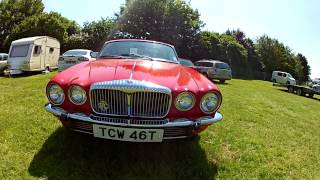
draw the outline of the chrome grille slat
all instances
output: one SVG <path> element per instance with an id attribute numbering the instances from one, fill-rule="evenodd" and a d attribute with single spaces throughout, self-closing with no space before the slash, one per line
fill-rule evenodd
<path id="1" fill-rule="evenodd" d="M 100 121 L 112 123 L 121 124 L 129 124 L 146 125 L 161 125 L 165 124 L 169 122 L 167 119 L 163 120 L 152 120 L 152 121 L 145 119 L 126 119 L 116 118 L 104 117 L 91 115 L 90 117 L 95 120 Z"/>
<path id="2" fill-rule="evenodd" d="M 101 82 L 92 84 L 90 88 L 90 97 L 91 107 L 96 114 L 104 115 L 121 116 L 139 117 L 150 118 L 161 118 L 165 117 L 168 113 L 170 109 L 171 101 L 171 91 L 169 88 L 148 82 L 133 80 L 128 81 L 126 80 L 114 80 L 116 81 Z M 131 98 L 130 104 L 128 104 L 128 99 Z"/>

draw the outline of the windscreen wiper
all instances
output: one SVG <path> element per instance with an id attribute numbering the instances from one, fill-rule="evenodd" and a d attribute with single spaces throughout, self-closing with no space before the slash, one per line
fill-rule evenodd
<path id="1" fill-rule="evenodd" d="M 128 58 L 120 55 L 102 55 L 104 56 L 99 56 L 99 58 L 104 59 L 124 59 Z"/>
<path id="2" fill-rule="evenodd" d="M 139 58 L 151 60 L 153 61 L 154 59 L 151 57 L 139 54 L 131 53 L 129 54 L 121 54 L 121 56 L 131 57 L 135 58 Z"/>

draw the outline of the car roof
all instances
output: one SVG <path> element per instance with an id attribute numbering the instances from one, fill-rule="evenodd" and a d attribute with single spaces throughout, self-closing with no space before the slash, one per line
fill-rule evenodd
<path id="1" fill-rule="evenodd" d="M 92 50 L 84 49 L 72 49 L 70 50 L 67 51 L 90 51 Z"/>
<path id="2" fill-rule="evenodd" d="M 117 39 L 115 40 L 111 40 L 104 43 L 107 44 L 105 43 L 115 42 L 130 41 L 146 42 L 161 44 L 169 46 L 173 48 L 175 47 L 173 45 L 158 41 L 151 40 L 139 39 Z"/>
<path id="3" fill-rule="evenodd" d="M 219 60 L 210 60 L 202 59 L 204 60 L 195 61 L 198 62 L 205 62 L 218 63 L 227 63 Z"/>
<path id="4" fill-rule="evenodd" d="M 180 58 L 177 59 L 180 61 L 188 61 L 192 62 L 190 59 Z"/>
<path id="5" fill-rule="evenodd" d="M 278 72 L 282 73 L 285 73 L 290 74 L 288 72 L 280 71 L 272 71 L 275 73 L 280 73 Z"/>

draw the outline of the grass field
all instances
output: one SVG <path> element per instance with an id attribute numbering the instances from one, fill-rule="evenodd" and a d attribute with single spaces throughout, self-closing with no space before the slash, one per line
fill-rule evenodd
<path id="1" fill-rule="evenodd" d="M 0 179 L 162 179 L 320 179 L 320 97 L 316 95 L 314 99 L 302 97 L 284 92 L 281 88 L 273 87 L 270 82 L 251 80 L 233 80 L 225 84 L 219 84 L 224 99 L 221 110 L 224 115 L 224 120 L 212 126 L 199 137 L 193 140 L 169 141 L 159 144 L 142 144 L 118 142 L 96 139 L 86 135 L 69 132 L 62 128 L 57 119 L 43 109 L 43 105 L 47 102 L 45 95 L 45 86 L 53 73 L 11 79 L 0 76 Z"/>

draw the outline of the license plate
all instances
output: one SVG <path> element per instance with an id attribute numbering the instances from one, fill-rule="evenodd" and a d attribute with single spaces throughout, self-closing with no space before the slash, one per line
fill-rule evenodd
<path id="1" fill-rule="evenodd" d="M 146 129 L 126 128 L 109 126 L 93 124 L 93 133 L 94 137 L 104 138 L 107 139 L 123 141 L 138 142 L 162 142 L 164 130 L 162 129 Z"/>

